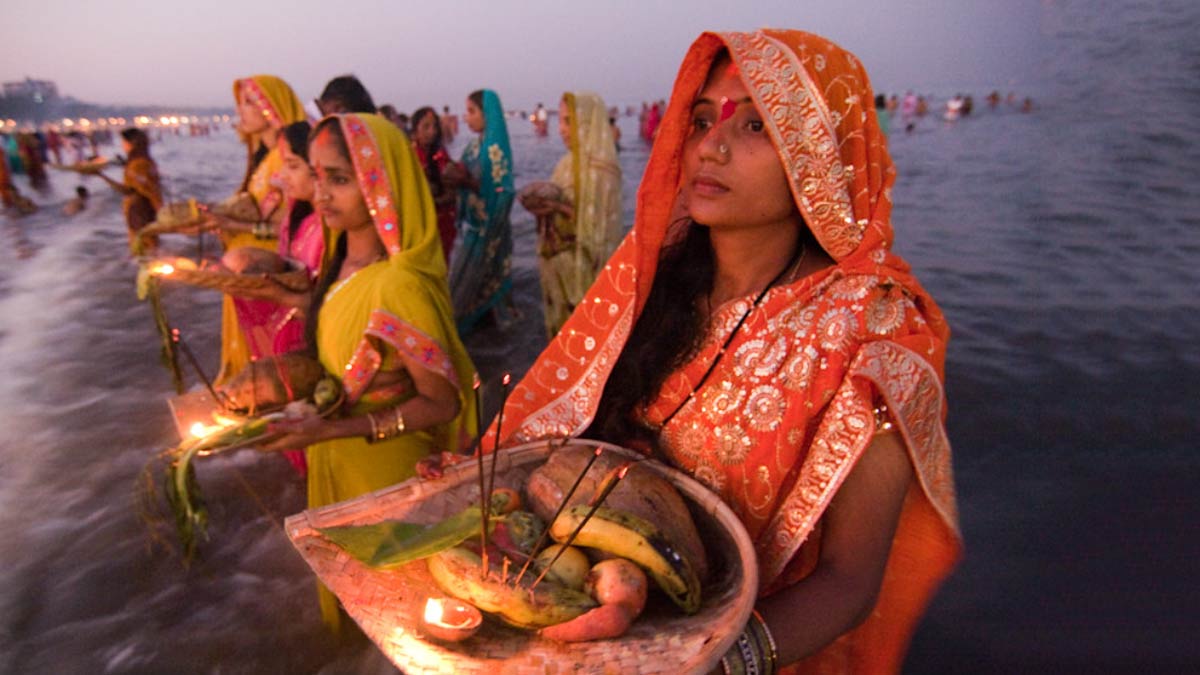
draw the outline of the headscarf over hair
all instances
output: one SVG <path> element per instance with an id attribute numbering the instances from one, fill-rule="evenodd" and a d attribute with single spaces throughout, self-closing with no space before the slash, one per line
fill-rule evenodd
<path id="1" fill-rule="evenodd" d="M 503 193 L 511 194 L 514 188 L 511 162 L 512 155 L 504 112 L 498 95 L 490 89 L 483 89 L 482 94 L 483 103 L 481 109 L 485 122 L 480 144 L 481 149 L 480 158 L 482 169 L 480 180 L 480 192 L 489 203 Z"/>
<path id="2" fill-rule="evenodd" d="M 380 310 L 372 314 L 367 337 L 382 340 L 403 353 L 421 352 L 428 367 L 449 379 L 459 389 L 460 413 L 447 427 L 448 432 L 439 449 L 457 451 L 464 441 L 474 435 L 474 398 L 470 395 L 475 370 L 455 330 L 434 204 L 421 167 L 406 135 L 387 119 L 376 114 L 342 114 L 324 118 L 317 128 L 333 119 L 339 125 L 366 205 L 388 256 L 389 273 L 395 277 L 392 289 L 421 288 L 422 293 L 398 293 L 402 308 L 391 312 Z M 369 339 L 362 339 L 343 382 L 352 401 L 358 398 L 382 361 Z M 327 250 L 336 248 L 336 239 L 327 243 Z"/>
<path id="3" fill-rule="evenodd" d="M 672 461 L 718 492 L 746 524 L 756 547 L 764 595 L 800 580 L 811 571 L 819 541 L 801 551 L 836 492 L 876 432 L 873 405 L 885 402 L 912 460 L 916 481 L 903 510 L 875 612 L 847 641 L 838 640 L 817 658 L 836 648 L 858 673 L 898 670 L 911 632 L 933 593 L 959 557 L 960 543 L 949 447 L 944 428 L 943 366 L 949 331 L 940 310 L 900 258 L 891 253 L 890 188 L 896 176 L 872 105 L 873 95 L 865 71 L 855 56 L 819 36 L 797 31 L 766 30 L 749 33 L 704 33 L 694 42 L 683 61 L 639 190 L 635 224 L 581 304 L 506 400 L 504 444 L 581 434 L 591 423 L 606 382 L 649 295 L 664 242 L 680 235 L 670 229 L 677 213 L 684 144 L 691 129 L 691 109 L 718 54 L 728 50 L 778 152 L 798 209 L 819 243 L 837 264 L 771 290 L 737 333 L 709 379 L 687 400 L 740 314 L 727 321 L 715 316 L 710 335 L 691 362 L 667 378 L 656 402 L 638 414 L 653 425 L 680 408 L 660 434 Z M 731 304 L 744 313 L 749 299 Z"/>
<path id="4" fill-rule="evenodd" d="M 573 160 L 573 202 L 576 212 L 576 270 L 587 270 L 585 277 L 574 280 L 581 287 L 570 290 L 570 297 L 580 298 L 594 279 L 599 267 L 608 257 L 618 241 L 622 225 L 621 173 L 616 154 L 616 146 L 604 101 L 596 94 L 589 92 L 567 92 L 563 97 L 572 112 L 570 128 L 570 150 Z"/>
<path id="5" fill-rule="evenodd" d="M 248 90 L 251 98 L 258 106 L 273 133 L 290 124 L 308 119 L 302 103 L 288 84 L 280 78 L 272 75 L 256 75 L 233 81 L 233 92 L 235 105 L 239 103 L 243 89 Z M 255 167 L 253 159 L 256 149 L 249 138 L 243 137 L 243 142 L 247 145 L 248 157 L 247 170 L 240 190 L 246 190 Z"/>

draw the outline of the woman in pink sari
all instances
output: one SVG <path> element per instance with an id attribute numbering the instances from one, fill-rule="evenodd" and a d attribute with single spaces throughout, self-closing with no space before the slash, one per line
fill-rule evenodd
<path id="1" fill-rule="evenodd" d="M 308 161 L 308 137 L 311 127 L 306 120 L 283 127 L 279 133 L 278 145 L 283 165 L 280 175 L 287 200 L 287 211 L 281 224 L 278 252 L 289 264 L 301 266 L 308 272 L 311 282 L 319 272 L 324 251 L 324 236 L 320 220 L 311 203 L 314 193 L 314 175 Z M 295 292 L 279 287 L 263 292 L 249 292 L 234 298 L 234 308 L 248 344 L 252 360 L 305 348 L 305 318 L 310 300 L 308 292 Z M 303 450 L 287 451 L 286 456 L 302 474 L 305 467 Z"/>

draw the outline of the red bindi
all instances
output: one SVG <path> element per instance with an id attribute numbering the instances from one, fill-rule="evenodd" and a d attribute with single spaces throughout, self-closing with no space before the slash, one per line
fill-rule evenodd
<path id="1" fill-rule="evenodd" d="M 719 122 L 723 122 L 733 116 L 737 106 L 736 102 L 726 97 L 721 97 Z"/>

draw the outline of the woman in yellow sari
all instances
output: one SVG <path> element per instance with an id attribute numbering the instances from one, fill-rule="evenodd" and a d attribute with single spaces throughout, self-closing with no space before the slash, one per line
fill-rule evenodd
<path id="1" fill-rule="evenodd" d="M 317 175 L 316 206 L 334 239 L 331 257 L 317 286 L 309 316 L 310 335 L 324 369 L 342 379 L 347 399 L 344 416 L 332 419 L 313 418 L 272 428 L 284 434 L 263 449 L 276 450 L 307 446 L 309 507 L 317 507 L 354 497 L 413 477 L 417 461 L 432 453 L 468 448 L 476 432 L 472 383 L 476 372 L 455 328 L 434 203 L 422 170 L 405 135 L 386 119 L 369 113 L 326 117 L 313 132 L 309 156 Z M 335 629 L 338 622 L 335 597 L 321 589 L 322 612 Z"/>
<path id="2" fill-rule="evenodd" d="M 876 115 L 867 74 L 855 56 L 819 36 L 798 31 L 767 30 L 750 33 L 704 33 L 684 59 L 643 178 L 634 225 L 575 312 L 507 399 L 503 445 L 583 434 L 653 453 L 710 487 L 738 515 L 755 545 L 760 586 L 754 613 L 724 660 L 724 672 L 891 673 L 900 671 L 910 637 L 933 594 L 957 561 L 961 550 L 949 443 L 945 431 L 944 362 L 949 330 L 940 309 L 892 248 L 891 191 L 896 175 Z"/>
<path id="3" fill-rule="evenodd" d="M 537 217 L 544 320 L 548 337 L 552 338 L 574 310 L 618 243 L 622 227 L 621 169 L 616 156 L 616 145 L 605 104 L 598 95 L 588 92 L 566 92 L 559 106 L 559 132 L 568 151 L 554 169 L 550 182 L 556 186 L 557 197 L 544 195 L 535 184 L 522 192 L 522 204 Z"/>
<path id="4" fill-rule="evenodd" d="M 284 212 L 282 187 L 276 176 L 283 168 L 283 160 L 277 147 L 279 130 L 287 125 L 307 119 L 303 105 L 286 82 L 272 75 L 258 75 L 234 81 L 233 90 L 239 116 L 238 132 L 247 147 L 247 168 L 238 192 L 247 192 L 253 197 L 261 218 L 259 223 L 243 223 L 209 213 L 207 227 L 220 228 L 222 241 L 227 251 L 242 246 L 250 246 L 275 251 L 278 245 L 278 228 Z M 222 318 L 222 343 L 220 369 L 216 380 L 218 384 L 228 381 L 250 362 L 249 346 L 240 326 L 232 298 L 226 294 L 223 301 Z"/>

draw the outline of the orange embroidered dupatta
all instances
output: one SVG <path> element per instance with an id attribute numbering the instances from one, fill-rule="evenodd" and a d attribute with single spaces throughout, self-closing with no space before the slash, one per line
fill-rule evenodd
<path id="1" fill-rule="evenodd" d="M 872 106 L 873 96 L 865 71 L 854 56 L 820 37 L 797 31 L 768 30 L 751 33 L 705 33 L 693 44 L 683 62 L 639 191 L 636 223 L 587 296 L 507 400 L 505 444 L 583 433 L 592 420 L 606 381 L 650 292 L 663 242 L 680 234 L 670 230 L 680 180 L 682 148 L 690 127 L 690 109 L 718 52 L 727 48 L 765 122 L 789 179 L 798 210 L 835 266 L 771 290 L 734 337 L 716 368 L 690 402 L 684 403 L 753 298 L 736 299 L 715 314 L 706 342 L 692 362 L 669 377 L 655 402 L 641 413 L 649 423 L 660 422 L 683 404 L 663 429 L 660 441 L 672 461 L 715 490 L 738 512 L 756 543 L 764 595 L 796 582 L 811 572 L 820 542 L 817 529 L 822 514 L 876 431 L 872 407 L 885 402 L 909 452 L 916 478 L 906 500 L 878 601 L 871 619 L 789 671 L 898 672 L 910 637 L 931 596 L 957 560 L 961 550 L 948 441 L 944 429 L 943 365 L 949 331 L 940 311 L 901 259 L 891 253 L 890 190 L 896 175 Z"/>

